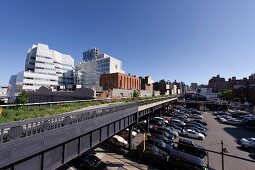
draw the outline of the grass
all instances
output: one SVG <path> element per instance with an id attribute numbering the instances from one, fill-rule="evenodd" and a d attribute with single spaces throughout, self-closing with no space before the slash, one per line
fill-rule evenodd
<path id="1" fill-rule="evenodd" d="M 135 102 L 141 100 L 147 100 L 155 98 L 159 98 L 157 97 L 144 97 L 142 98 L 136 98 L 126 99 L 111 101 L 96 101 L 77 103 L 69 103 L 57 105 L 49 106 L 44 106 L 38 107 L 40 106 L 29 107 L 23 106 L 16 108 L 5 108 L 0 116 L 0 123 L 5 123 L 9 122 L 22 120 L 34 118 L 43 117 L 73 111 L 83 108 L 91 106 L 93 106 L 108 103 L 108 104 L 112 104 L 116 102 Z"/>

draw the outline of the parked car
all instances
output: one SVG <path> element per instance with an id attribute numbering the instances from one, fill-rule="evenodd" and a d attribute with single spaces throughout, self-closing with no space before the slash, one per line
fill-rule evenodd
<path id="1" fill-rule="evenodd" d="M 207 131 L 207 129 L 200 127 L 194 124 L 189 124 L 185 125 L 185 128 L 196 128 L 200 131 L 205 132 Z"/>
<path id="2" fill-rule="evenodd" d="M 166 143 L 162 140 L 151 137 L 149 138 L 145 141 L 149 144 L 155 145 L 156 146 L 160 149 L 168 153 L 170 153 L 170 148 L 173 148 L 172 144 L 168 144 Z"/>
<path id="3" fill-rule="evenodd" d="M 179 141 L 178 145 L 178 149 L 182 151 L 193 155 L 198 156 L 201 158 L 204 158 L 207 154 L 207 153 L 204 147 L 196 145 L 194 141 L 187 139 L 180 138 Z"/>
<path id="4" fill-rule="evenodd" d="M 231 125 L 240 126 L 242 123 L 243 122 L 234 118 L 230 118 L 232 119 L 227 119 L 227 122 L 224 123 Z"/>
<path id="5" fill-rule="evenodd" d="M 159 126 L 163 126 L 165 124 L 164 121 L 157 119 L 151 119 L 149 122 L 150 124 Z"/>
<path id="6" fill-rule="evenodd" d="M 161 117 L 155 117 L 152 119 L 163 121 L 161 122 L 168 123 L 168 120 L 165 119 Z"/>
<path id="7" fill-rule="evenodd" d="M 196 110 L 191 110 L 190 113 L 194 115 L 202 115 L 202 113 Z"/>
<path id="8" fill-rule="evenodd" d="M 89 155 L 79 157 L 77 163 L 78 161 L 78 168 L 81 169 L 96 170 L 105 170 L 106 168 L 106 164 L 99 159 L 99 158 L 94 155 L 91 154 Z"/>
<path id="9" fill-rule="evenodd" d="M 219 122 L 223 123 L 227 123 L 227 119 L 223 118 L 219 118 Z"/>
<path id="10" fill-rule="evenodd" d="M 207 130 L 207 127 L 197 122 L 187 122 L 186 125 L 195 125 L 199 127 L 203 128 Z"/>
<path id="11" fill-rule="evenodd" d="M 154 128 L 153 128 L 151 129 L 150 130 L 151 135 L 152 134 L 156 134 L 165 136 L 166 137 L 170 140 L 174 140 L 175 139 L 174 135 L 168 133 L 160 130 L 158 130 Z"/>
<path id="12" fill-rule="evenodd" d="M 194 119 L 189 121 L 190 122 L 196 122 L 201 124 L 205 126 L 207 126 L 207 123 L 205 121 L 198 119 Z"/>
<path id="13" fill-rule="evenodd" d="M 169 116 L 172 117 L 176 116 L 176 112 L 168 112 L 164 113 L 165 116 Z"/>
<path id="14" fill-rule="evenodd" d="M 122 147 L 126 147 L 128 143 L 124 138 L 118 135 L 114 135 L 113 137 L 109 138 L 109 140 L 108 141 L 112 144 Z"/>
<path id="15" fill-rule="evenodd" d="M 195 114 L 191 114 L 190 117 L 190 118 L 199 119 L 203 119 L 203 116 Z"/>
<path id="16" fill-rule="evenodd" d="M 137 134 L 141 132 L 141 130 L 139 128 L 135 127 L 133 127 L 133 132 L 134 130 Z"/>
<path id="17" fill-rule="evenodd" d="M 242 147 L 255 147 L 255 138 L 241 138 L 240 143 Z"/>
<path id="18" fill-rule="evenodd" d="M 190 129 L 195 131 L 195 132 L 203 134 L 205 136 L 207 136 L 206 132 L 200 130 L 195 127 L 191 127 L 187 128 L 184 127 L 184 130 Z"/>
<path id="19" fill-rule="evenodd" d="M 132 135 L 133 137 L 137 136 L 137 132 L 133 130 L 132 131 Z M 127 128 L 126 130 L 128 134 L 129 130 L 129 129 Z"/>
<path id="20" fill-rule="evenodd" d="M 175 138 L 179 136 L 178 132 L 177 132 L 174 130 L 170 128 L 166 127 L 159 127 L 155 126 L 156 129 L 162 131 L 166 132 L 173 135 Z"/>
<path id="21" fill-rule="evenodd" d="M 179 135 L 181 133 L 183 128 L 175 124 L 169 124 L 168 127 L 172 128 L 176 131 L 177 131 Z"/>
<path id="22" fill-rule="evenodd" d="M 179 112 L 175 115 L 178 116 L 183 116 L 188 117 L 191 116 L 187 113 L 183 112 Z"/>
<path id="23" fill-rule="evenodd" d="M 186 129 L 188 130 L 183 130 L 182 134 L 185 136 L 194 138 L 202 140 L 206 139 L 204 138 L 206 137 L 202 134 L 190 129 Z"/>
<path id="24" fill-rule="evenodd" d="M 150 144 L 148 144 L 147 142 L 146 147 L 144 151 L 144 145 L 138 145 L 137 149 L 136 149 L 134 154 L 138 156 L 139 158 L 139 160 L 144 160 L 142 161 L 148 162 L 156 166 L 161 166 L 164 159 L 166 159 L 168 154 L 157 147 L 157 146 Z"/>
<path id="25" fill-rule="evenodd" d="M 171 118 L 170 123 L 174 123 L 184 126 L 186 124 L 184 122 L 178 119 L 172 119 Z"/>
<path id="26" fill-rule="evenodd" d="M 184 116 L 178 116 L 175 118 L 177 118 L 185 123 L 186 122 L 188 121 L 188 118 Z"/>
<path id="27" fill-rule="evenodd" d="M 174 141 L 162 135 L 158 134 L 153 134 L 148 138 L 155 138 L 161 140 L 162 140 L 166 143 L 168 144 L 172 144 L 173 142 Z"/>

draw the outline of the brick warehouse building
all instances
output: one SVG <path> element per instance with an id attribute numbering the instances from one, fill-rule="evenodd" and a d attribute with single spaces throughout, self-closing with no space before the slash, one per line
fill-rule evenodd
<path id="1" fill-rule="evenodd" d="M 103 90 L 121 89 L 124 89 L 129 90 L 134 89 L 138 91 L 140 91 L 141 87 L 141 80 L 136 76 L 128 75 L 120 73 L 112 73 L 110 74 L 105 74 L 101 75 L 100 80 L 100 86 L 104 87 L 103 88 Z"/>

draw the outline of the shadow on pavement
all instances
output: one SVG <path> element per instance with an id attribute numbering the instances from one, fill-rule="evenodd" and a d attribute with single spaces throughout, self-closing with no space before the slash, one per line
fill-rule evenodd
<path id="1" fill-rule="evenodd" d="M 116 162 L 107 162 L 109 161 L 105 162 L 105 163 L 107 166 L 108 167 L 123 167 L 124 165 L 124 163 Z"/>
<path id="2" fill-rule="evenodd" d="M 249 156 L 251 159 L 255 159 L 255 155 L 253 154 L 249 154 Z"/>
<path id="3" fill-rule="evenodd" d="M 255 135 L 255 131 L 250 129 L 243 128 L 237 127 L 224 127 L 223 129 L 228 133 L 233 136 L 236 140 L 238 143 L 241 138 L 245 138 L 254 137 Z"/>

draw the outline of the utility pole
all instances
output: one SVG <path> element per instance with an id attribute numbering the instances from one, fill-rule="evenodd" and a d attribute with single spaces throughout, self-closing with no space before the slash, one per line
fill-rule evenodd
<path id="1" fill-rule="evenodd" d="M 223 140 L 221 140 L 221 148 L 222 162 L 222 170 L 224 170 L 224 155 L 223 150 L 224 152 L 223 145 Z"/>
<path id="2" fill-rule="evenodd" d="M 207 150 L 207 167 L 209 168 L 210 167 L 209 162 L 210 161 L 209 158 L 209 152 Z"/>

